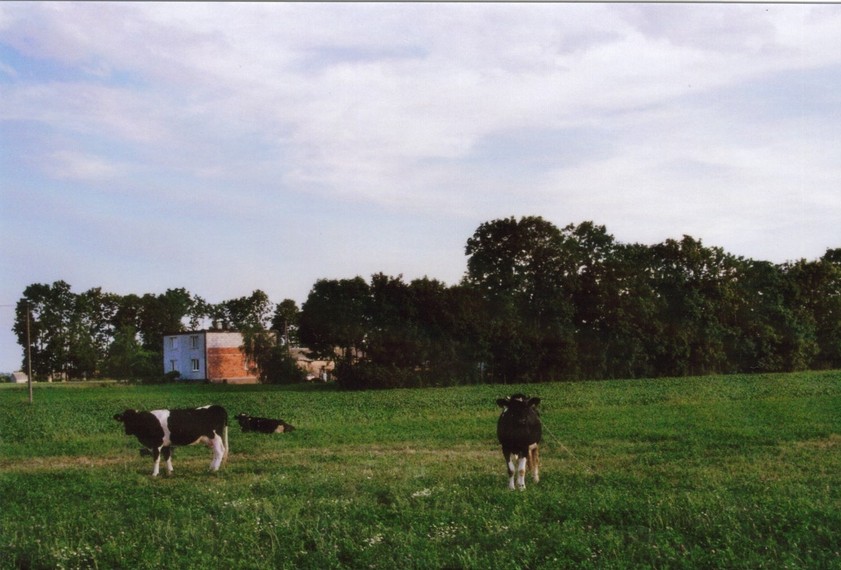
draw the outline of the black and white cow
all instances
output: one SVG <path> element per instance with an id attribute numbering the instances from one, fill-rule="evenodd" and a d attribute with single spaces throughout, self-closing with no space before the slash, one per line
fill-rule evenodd
<path id="1" fill-rule="evenodd" d="M 193 409 L 167 409 L 147 411 L 126 410 L 122 413 L 114 415 L 114 419 L 124 424 L 125 434 L 136 436 L 142 445 L 150 450 L 154 461 L 152 476 L 158 476 L 161 456 L 165 459 L 168 474 L 172 474 L 172 447 L 201 443 L 213 449 L 213 458 L 210 465 L 211 471 L 217 471 L 229 452 L 228 439 L 228 415 L 225 409 L 217 404 Z"/>
<path id="2" fill-rule="evenodd" d="M 497 434 L 508 469 L 509 481 L 509 489 L 515 489 L 515 473 L 517 477 L 516 484 L 521 489 L 525 489 L 525 476 L 527 469 L 531 469 L 535 484 L 539 481 L 539 445 L 542 435 L 542 424 L 536 407 L 540 402 L 540 398 L 528 398 L 524 395 L 518 393 L 506 398 L 498 399 L 496 404 L 503 408 L 497 424 Z M 515 466 L 514 460 L 519 461 Z"/>
<path id="3" fill-rule="evenodd" d="M 287 423 L 281 419 L 274 419 L 250 416 L 244 413 L 239 413 L 236 418 L 243 432 L 278 433 L 290 432 L 296 429 L 292 425 Z"/>

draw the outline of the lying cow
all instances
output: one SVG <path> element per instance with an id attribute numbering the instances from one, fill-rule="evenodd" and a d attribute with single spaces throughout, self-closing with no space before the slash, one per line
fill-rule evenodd
<path id="1" fill-rule="evenodd" d="M 515 486 L 515 472 L 517 476 L 517 487 L 525 489 L 525 476 L 527 469 L 531 469 L 535 484 L 539 481 L 539 445 L 542 434 L 542 426 L 536 406 L 540 403 L 540 398 L 528 398 L 522 394 L 515 394 L 509 397 L 497 400 L 497 405 L 503 408 L 497 424 L 497 434 L 508 469 L 509 481 L 509 488 L 513 490 Z M 518 460 L 516 467 L 513 460 Z"/>
<path id="2" fill-rule="evenodd" d="M 260 417 L 253 417 L 240 412 L 236 418 L 243 432 L 277 433 L 292 432 L 295 428 L 281 419 L 272 419 Z"/>
<path id="3" fill-rule="evenodd" d="M 158 476 L 161 456 L 165 459 L 168 474 L 172 474 L 172 447 L 202 443 L 213 449 L 213 458 L 210 465 L 211 471 L 217 471 L 228 454 L 228 413 L 222 406 L 212 405 L 194 409 L 179 409 L 146 411 L 126 410 L 122 413 L 114 415 L 114 419 L 123 423 L 126 435 L 135 435 L 143 446 L 149 449 L 154 461 L 152 476 Z"/>

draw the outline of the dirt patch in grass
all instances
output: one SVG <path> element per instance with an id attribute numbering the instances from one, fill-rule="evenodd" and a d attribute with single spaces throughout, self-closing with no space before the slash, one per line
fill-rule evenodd
<path id="1" fill-rule="evenodd" d="M 0 472 L 55 471 L 59 470 L 85 468 L 96 468 L 127 464 L 126 457 L 57 456 L 37 457 L 11 460 L 7 459 L 0 460 Z"/>
<path id="2" fill-rule="evenodd" d="M 841 447 L 841 434 L 832 434 L 827 437 L 796 442 L 794 447 L 801 449 L 809 449 L 820 450 L 835 449 Z"/>

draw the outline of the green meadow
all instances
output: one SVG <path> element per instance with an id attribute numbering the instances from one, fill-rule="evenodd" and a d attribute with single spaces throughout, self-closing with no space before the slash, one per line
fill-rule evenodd
<path id="1" fill-rule="evenodd" d="M 35 385 L 33 405 L 28 404 L 26 386 L 0 386 L 0 568 L 200 568 L 204 569 L 449 568 L 502 569 L 577 568 L 841 568 L 841 372 L 791 374 L 345 392 L 326 386 L 129 385 L 110 383 Z M 212 404 L 225 405 L 231 417 L 240 412 L 286 419 L 298 430 L 278 435 L 242 434 L 234 421 L 229 432 L 231 455 L 219 473 L 209 474 L 210 450 L 197 446 L 176 449 L 173 476 L 150 477 L 152 462 L 111 417 L 126 408 L 150 409 Z M 495 438 L 496 398 L 519 391 L 542 398 L 543 439 L 541 481 L 521 491 L 508 491 L 506 470 Z"/>

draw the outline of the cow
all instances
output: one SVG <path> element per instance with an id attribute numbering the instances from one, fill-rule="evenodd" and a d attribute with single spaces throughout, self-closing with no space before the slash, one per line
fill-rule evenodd
<path id="1" fill-rule="evenodd" d="M 228 415 L 226 409 L 216 404 L 193 409 L 165 409 L 148 411 L 126 410 L 113 416 L 115 420 L 124 423 L 125 435 L 134 435 L 145 448 L 149 449 L 154 461 L 152 476 L 156 477 L 159 473 L 161 456 L 166 461 L 167 474 L 172 474 L 172 447 L 201 443 L 213 449 L 213 456 L 210 466 L 211 471 L 217 472 L 229 452 L 228 437 Z"/>
<path id="2" fill-rule="evenodd" d="M 496 404 L 503 409 L 497 424 L 497 434 L 508 470 L 510 489 L 515 489 L 515 473 L 517 477 L 516 484 L 519 489 L 525 489 L 525 477 L 527 469 L 531 469 L 534 482 L 539 482 L 539 445 L 542 435 L 542 424 L 536 407 L 540 402 L 540 398 L 535 397 L 529 398 L 523 394 L 517 393 L 509 397 L 497 399 Z M 516 466 L 513 460 L 517 460 Z"/>
<path id="3" fill-rule="evenodd" d="M 295 427 L 281 419 L 274 419 L 250 416 L 244 413 L 239 413 L 236 418 L 243 432 L 256 432 L 268 434 L 271 433 L 281 433 L 294 431 Z"/>

